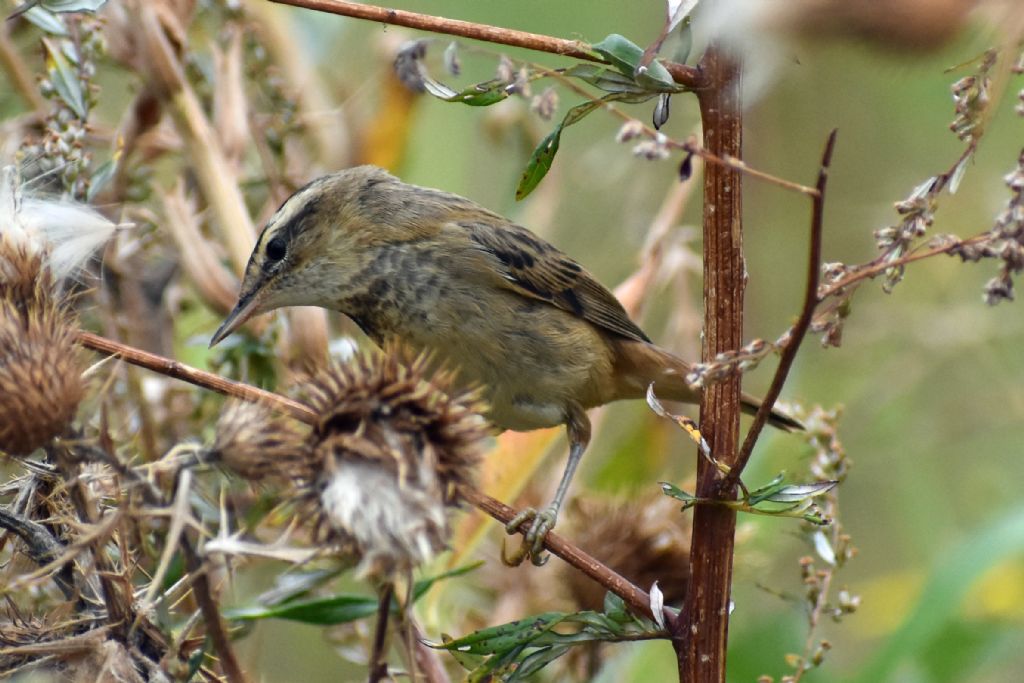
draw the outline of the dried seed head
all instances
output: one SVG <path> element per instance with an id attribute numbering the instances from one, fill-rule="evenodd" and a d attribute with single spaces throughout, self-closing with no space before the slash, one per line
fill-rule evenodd
<path id="1" fill-rule="evenodd" d="M 656 580 L 667 604 L 681 602 L 685 596 L 689 575 L 690 529 L 686 518 L 679 511 L 678 502 L 657 492 L 626 501 L 610 501 L 603 499 L 578 499 L 567 515 L 578 545 L 635 584 L 648 591 Z M 564 576 L 566 588 L 580 610 L 601 610 L 605 591 L 591 580 L 575 571 L 565 571 Z"/>
<path id="2" fill-rule="evenodd" d="M 309 441 L 314 474 L 306 488 L 309 497 L 315 498 L 320 528 L 326 528 L 333 539 L 360 558 L 359 574 L 385 575 L 412 569 L 443 549 L 448 535 L 446 507 L 454 504 L 457 485 L 469 482 L 488 429 L 479 414 L 482 408 L 472 394 L 451 395 L 451 375 L 435 372 L 430 380 L 429 364 L 423 357 L 404 363 L 399 353 L 364 355 L 343 366 L 335 366 L 319 375 L 308 387 L 309 404 L 319 415 Z"/>
<path id="3" fill-rule="evenodd" d="M 84 391 L 75 343 L 77 324 L 59 295 L 57 280 L 73 274 L 85 261 L 95 248 L 111 235 L 116 226 L 88 207 L 64 200 L 50 201 L 23 195 L 15 167 L 0 167 L 0 451 L 16 455 L 27 455 L 64 431 L 73 418 Z"/>
<path id="4" fill-rule="evenodd" d="M 0 244 L 9 250 L 8 257 L 15 252 L 23 253 L 29 257 L 42 259 L 43 265 L 58 280 L 73 276 L 97 249 L 108 240 L 119 226 L 102 216 L 89 206 L 64 199 L 45 199 L 23 193 L 17 169 L 8 166 L 0 168 Z M 0 277 L 6 276 L 5 267 L 0 266 Z"/>
<path id="5" fill-rule="evenodd" d="M 226 403 L 217 424 L 212 454 L 221 463 L 247 480 L 259 482 L 269 478 L 294 479 L 304 479 L 309 476 L 309 461 L 305 434 L 294 421 L 282 416 L 263 404 L 233 400 Z"/>
<path id="6" fill-rule="evenodd" d="M 27 455 L 64 431 L 73 418 L 84 391 L 75 343 L 76 330 L 71 316 L 38 287 L 36 296 L 26 300 L 0 295 L 0 450 L 12 455 Z"/>

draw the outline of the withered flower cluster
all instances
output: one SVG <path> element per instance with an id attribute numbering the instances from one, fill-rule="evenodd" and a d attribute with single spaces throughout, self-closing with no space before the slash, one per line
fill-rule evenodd
<path id="1" fill-rule="evenodd" d="M 408 361 L 401 353 L 377 353 L 360 356 L 348 364 L 331 366 L 302 388 L 307 402 L 317 416 L 307 433 L 282 418 L 273 418 L 261 407 L 229 407 L 221 418 L 214 450 L 222 462 L 248 479 L 284 478 L 297 496 L 312 512 L 314 527 L 323 538 L 359 561 L 358 574 L 382 577 L 413 569 L 444 548 L 448 537 L 447 509 L 455 505 L 457 487 L 470 482 L 488 429 L 480 414 L 483 408 L 473 393 L 456 391 L 451 374 L 431 371 L 429 360 L 422 357 Z"/>
<path id="2" fill-rule="evenodd" d="M 85 392 L 75 342 L 77 328 L 75 318 L 59 295 L 55 279 L 46 263 L 47 250 L 31 242 L 18 226 L 0 224 L 0 452 L 21 457 L 29 454 L 66 430 Z M 0 223 L 12 220 L 12 214 L 0 212 Z"/>

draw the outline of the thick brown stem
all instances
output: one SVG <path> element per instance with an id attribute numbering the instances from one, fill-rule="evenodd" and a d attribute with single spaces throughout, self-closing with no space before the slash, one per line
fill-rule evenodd
<path id="1" fill-rule="evenodd" d="M 691 576 L 683 613 L 673 630 L 681 680 L 692 683 L 725 681 L 727 639 L 736 513 L 723 506 L 705 505 L 695 508 L 691 552 Z M 706 363 L 719 353 L 741 347 L 743 335 L 744 262 L 742 253 L 741 176 L 737 171 L 717 165 L 708 165 L 705 172 L 703 229 L 704 247 L 704 296 L 705 312 L 702 357 Z M 742 149 L 742 122 L 739 93 L 740 67 L 712 45 L 700 64 L 713 87 L 698 93 L 706 149 L 717 156 L 740 158 Z M 700 414 L 700 427 L 717 461 L 730 466 L 736 458 L 739 432 L 740 378 L 738 374 L 705 389 Z M 732 487 L 723 488 L 718 470 L 705 458 L 698 457 L 697 496 L 710 498 L 733 497 Z"/>

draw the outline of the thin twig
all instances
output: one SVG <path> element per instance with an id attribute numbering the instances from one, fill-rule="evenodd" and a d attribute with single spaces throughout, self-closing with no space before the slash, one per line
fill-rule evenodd
<path id="1" fill-rule="evenodd" d="M 862 266 L 857 267 L 845 276 L 823 287 L 820 292 L 820 300 L 824 300 L 840 292 L 844 289 L 867 279 L 872 279 L 891 268 L 897 267 L 938 255 L 948 253 L 960 247 L 983 241 L 991 238 L 991 233 L 986 231 L 965 239 L 952 239 L 935 243 L 923 245 L 899 258 L 886 261 L 883 256 Z"/>
<path id="2" fill-rule="evenodd" d="M 221 669 L 229 683 L 245 683 L 247 680 L 231 647 L 218 606 L 214 598 L 206 569 L 186 535 L 179 540 L 187 572 L 195 578 L 192 589 L 207 628 L 207 634 L 211 641 L 215 652 L 220 661 Z"/>
<path id="3" fill-rule="evenodd" d="M 394 586 L 393 582 L 387 582 L 381 588 L 379 594 L 379 603 L 377 617 L 369 662 L 369 668 L 368 683 L 380 683 L 388 678 L 388 668 L 386 658 L 386 642 L 391 603 L 394 596 Z"/>
<path id="4" fill-rule="evenodd" d="M 269 0 L 272 2 L 410 28 L 555 54 L 589 61 L 605 63 L 599 55 L 592 51 L 589 45 L 581 41 L 571 40 L 477 23 L 341 0 Z M 678 84 L 693 88 L 702 87 L 704 80 L 698 69 L 682 64 L 665 61 L 663 64 Z"/>
<path id="5" fill-rule="evenodd" d="M 78 342 L 85 347 L 109 355 L 118 357 L 132 364 L 224 395 L 236 397 L 248 401 L 268 404 L 301 421 L 310 422 L 314 417 L 313 411 L 306 406 L 289 398 L 186 365 L 182 363 L 117 342 L 87 331 L 78 331 Z"/>
<path id="6" fill-rule="evenodd" d="M 200 387 L 245 400 L 261 402 L 306 423 L 313 423 L 315 413 L 305 405 L 275 393 L 255 388 L 247 384 L 226 379 L 218 375 L 200 370 L 179 362 L 116 342 L 90 332 L 79 331 L 78 342 L 88 348 L 121 358 L 125 361 Z M 647 593 L 557 534 L 551 533 L 546 537 L 545 548 L 620 597 L 637 613 L 648 617 L 652 616 Z M 512 520 L 517 514 L 514 509 L 476 490 L 465 488 L 460 492 L 465 500 L 503 524 Z M 671 619 L 671 615 L 666 614 L 666 619 Z"/>
<path id="7" fill-rule="evenodd" d="M 731 490 L 738 480 L 752 453 L 755 444 L 781 392 L 800 346 L 810 327 L 815 310 L 820 300 L 818 291 L 820 278 L 823 231 L 823 213 L 828 174 L 837 134 L 835 128 L 829 135 L 823 155 L 816 185 L 816 194 L 812 195 L 812 211 L 805 294 L 801 313 L 790 334 L 771 384 L 754 418 L 731 470 L 722 482 L 722 490 Z"/>

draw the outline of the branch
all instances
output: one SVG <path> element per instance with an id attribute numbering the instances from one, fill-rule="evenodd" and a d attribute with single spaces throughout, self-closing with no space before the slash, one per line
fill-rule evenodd
<path id="1" fill-rule="evenodd" d="M 845 288 L 882 274 L 889 269 L 942 254 L 946 254 L 960 247 L 984 241 L 991 238 L 990 230 L 965 239 L 952 238 L 924 245 L 896 259 L 886 261 L 884 255 L 861 266 L 857 266 L 847 275 L 821 288 L 819 299 L 822 301 L 841 292 Z"/>
<path id="2" fill-rule="evenodd" d="M 694 514 L 690 561 L 690 576 L 683 613 L 671 629 L 680 680 L 695 683 L 723 683 L 725 679 L 730 597 L 735 539 L 736 512 L 723 506 L 698 506 Z M 741 343 L 743 322 L 744 264 L 742 249 L 742 176 L 737 170 L 709 163 L 705 169 L 703 222 L 704 318 L 702 358 L 707 361 Z M 718 46 L 711 45 L 699 63 L 713 85 L 697 93 L 704 133 L 704 146 L 719 159 L 742 157 L 742 111 L 740 99 L 741 66 L 727 57 Z M 735 458 L 739 438 L 740 377 L 736 375 L 704 389 L 700 411 L 701 430 L 716 457 L 731 466 Z M 697 496 L 715 499 L 731 495 L 730 490 L 721 488 L 717 468 L 705 458 L 698 458 Z"/>
<path id="3" fill-rule="evenodd" d="M 576 58 L 595 62 L 606 63 L 584 42 L 559 38 L 472 22 L 464 21 L 340 0 L 269 0 L 272 2 L 367 20 L 505 45 Z M 678 84 L 693 88 L 701 87 L 705 80 L 697 68 L 664 60 L 663 64 Z"/>
<path id="4" fill-rule="evenodd" d="M 823 229 L 823 212 L 828 173 L 838 130 L 833 130 L 830 134 L 824 151 L 816 185 L 816 192 L 812 197 L 812 213 L 810 229 L 810 242 L 807 267 L 807 278 L 803 306 L 797 322 L 792 329 L 771 384 L 755 416 L 736 459 L 722 484 L 722 490 L 730 490 L 736 484 L 752 453 L 754 447 L 782 390 L 800 346 L 811 325 L 815 310 L 820 300 L 818 291 L 820 278 Z"/>
<path id="5" fill-rule="evenodd" d="M 182 363 L 117 342 L 81 329 L 78 333 L 78 343 L 85 347 L 113 357 L 120 358 L 131 364 L 228 396 L 236 397 L 247 401 L 267 404 L 300 421 L 309 422 L 315 417 L 313 411 L 305 405 L 281 395 L 264 390 L 186 365 Z"/>
<path id="6" fill-rule="evenodd" d="M 207 627 L 207 634 L 220 661 L 221 668 L 228 683 L 244 683 L 248 680 L 245 676 L 231 647 L 218 606 L 213 596 L 206 570 L 188 538 L 183 535 L 179 544 L 184 557 L 186 568 L 194 580 L 192 589 Z"/>
<path id="7" fill-rule="evenodd" d="M 78 331 L 78 342 L 83 346 L 167 376 L 187 382 L 195 386 L 249 401 L 264 403 L 304 423 L 311 424 L 317 416 L 309 407 L 279 394 L 259 389 L 245 383 L 233 381 L 161 356 L 140 350 L 86 331 Z M 623 599 L 635 613 L 648 617 L 652 616 L 648 594 L 576 546 L 554 533 L 549 533 L 545 540 L 545 548 Z M 464 488 L 460 493 L 466 501 L 503 524 L 510 522 L 517 515 L 514 509 L 474 489 Z"/>
<path id="8" fill-rule="evenodd" d="M 649 618 L 653 618 L 648 594 L 593 557 L 554 532 L 549 532 L 545 539 L 545 549 L 562 559 L 610 591 L 621 597 L 634 613 Z M 501 502 L 475 489 L 464 488 L 459 491 L 465 500 L 501 523 L 507 524 L 517 515 L 517 511 Z M 666 621 L 671 617 L 666 613 Z"/>

